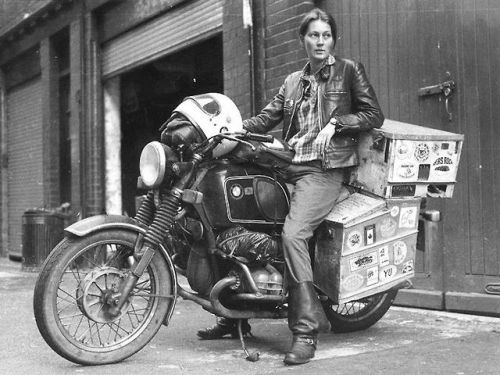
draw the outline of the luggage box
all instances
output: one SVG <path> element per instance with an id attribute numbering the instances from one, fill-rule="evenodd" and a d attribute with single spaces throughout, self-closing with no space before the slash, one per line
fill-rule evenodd
<path id="1" fill-rule="evenodd" d="M 338 204 L 318 229 L 314 260 L 314 283 L 336 303 L 344 303 L 386 290 L 414 276 L 415 252 L 421 198 L 393 199 L 384 199 L 356 193 Z"/>
<path id="2" fill-rule="evenodd" d="M 452 198 L 464 136 L 463 135 L 386 119 L 382 127 L 360 135 L 359 150 L 360 164 L 351 170 L 349 182 L 352 185 L 386 198 L 395 197 L 437 197 Z"/>

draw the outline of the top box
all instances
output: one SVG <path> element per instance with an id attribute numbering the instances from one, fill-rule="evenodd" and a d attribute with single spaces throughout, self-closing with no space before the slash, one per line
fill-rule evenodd
<path id="1" fill-rule="evenodd" d="M 450 198 L 452 195 L 460 158 L 464 136 L 463 135 L 406 123 L 386 119 L 382 127 L 362 134 L 359 143 L 359 152 L 360 164 L 351 170 L 350 177 L 350 184 L 380 196 L 388 198 L 397 197 L 443 197 Z"/>

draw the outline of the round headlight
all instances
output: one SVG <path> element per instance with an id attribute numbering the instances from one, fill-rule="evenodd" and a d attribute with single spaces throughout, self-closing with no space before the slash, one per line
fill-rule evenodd
<path id="1" fill-rule="evenodd" d="M 140 158 L 140 174 L 144 184 L 148 187 L 151 188 L 159 186 L 164 179 L 166 166 L 166 157 L 164 147 L 159 141 L 155 141 L 147 144 L 143 149 Z"/>

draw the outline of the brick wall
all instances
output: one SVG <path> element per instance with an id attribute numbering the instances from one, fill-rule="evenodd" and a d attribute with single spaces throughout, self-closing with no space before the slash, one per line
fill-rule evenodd
<path id="1" fill-rule="evenodd" d="M 287 75 L 297 70 L 302 69 L 307 60 L 299 39 L 298 32 L 298 28 L 304 14 L 314 7 L 314 3 L 310 1 L 284 0 L 277 0 L 279 1 L 266 2 L 267 7 L 266 12 L 266 97 L 269 101 L 277 92 Z"/>
<path id="2" fill-rule="evenodd" d="M 243 27 L 243 8 L 242 1 L 226 1 L 224 6 L 223 23 L 223 50 L 224 72 L 224 93 L 230 97 L 235 102 L 242 114 L 243 118 L 247 118 L 250 114 L 251 110 L 250 81 L 250 62 L 248 52 L 250 44 L 248 30 Z"/>
<path id="3" fill-rule="evenodd" d="M 300 44 L 298 33 L 298 27 L 304 14 L 315 6 L 313 1 L 282 0 L 269 1 L 261 0 L 252 0 L 264 6 L 265 19 L 263 23 L 264 27 L 265 59 L 263 72 L 265 83 L 264 93 L 260 93 L 264 98 L 264 103 L 268 102 L 277 92 L 287 75 L 302 68 L 306 61 L 306 56 Z M 242 12 L 242 1 L 233 1 L 225 3 L 223 25 L 224 87 L 225 94 L 231 97 L 241 110 L 244 119 L 251 114 L 250 71 L 250 62 L 248 52 L 250 47 L 248 30 L 243 27 Z M 256 106 L 257 112 L 263 109 Z"/>

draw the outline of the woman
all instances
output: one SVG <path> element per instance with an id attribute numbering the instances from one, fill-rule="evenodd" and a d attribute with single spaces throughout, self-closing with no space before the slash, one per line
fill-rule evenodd
<path id="1" fill-rule="evenodd" d="M 247 131 L 265 133 L 283 121 L 283 138 L 295 151 L 293 164 L 286 172 L 287 180 L 295 185 L 291 199 L 290 210 L 283 227 L 282 241 L 287 267 L 287 280 L 289 288 L 289 302 L 288 323 L 293 335 L 292 347 L 283 360 L 288 365 L 307 363 L 315 355 L 318 332 L 328 331 L 330 327 L 313 285 L 313 275 L 308 246 L 308 242 L 315 230 L 332 209 L 339 195 L 344 178 L 344 168 L 357 165 L 357 133 L 381 126 L 384 119 L 373 89 L 368 80 L 362 64 L 332 55 L 337 36 L 336 24 L 332 16 L 319 9 L 314 9 L 305 16 L 299 28 L 300 40 L 308 56 L 308 61 L 303 70 L 290 74 L 285 80 L 278 93 L 259 115 L 244 121 L 244 127 Z M 197 333 L 201 338 L 210 339 L 219 338 L 227 334 L 235 335 L 236 327 L 233 321 L 223 319 L 214 327 Z M 251 328 L 245 321 L 244 330 L 248 332 Z"/>

